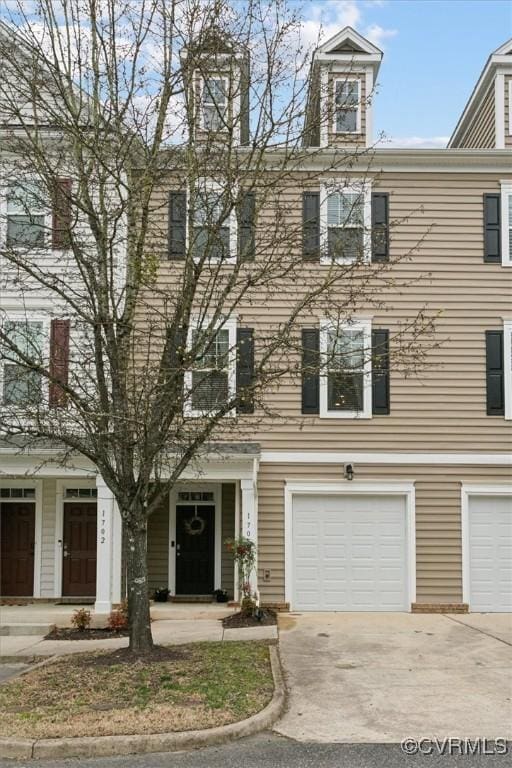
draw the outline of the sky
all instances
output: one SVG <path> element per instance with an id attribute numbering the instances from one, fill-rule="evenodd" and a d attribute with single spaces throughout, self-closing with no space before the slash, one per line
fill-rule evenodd
<path id="1" fill-rule="evenodd" d="M 320 23 L 325 30 L 325 40 L 345 26 L 350 25 L 381 48 L 384 56 L 378 79 L 379 87 L 374 102 L 374 122 L 375 138 L 382 130 L 391 141 L 384 146 L 436 147 L 445 146 L 490 54 L 512 36 L 512 0 L 307 0 L 300 3 L 304 20 L 304 36 L 312 42 L 316 40 Z"/>

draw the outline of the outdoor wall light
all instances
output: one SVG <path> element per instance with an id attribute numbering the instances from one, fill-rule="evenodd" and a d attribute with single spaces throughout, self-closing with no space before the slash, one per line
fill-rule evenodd
<path id="1" fill-rule="evenodd" d="M 346 480 L 352 481 L 353 480 L 354 472 L 354 468 L 353 464 L 345 464 L 344 467 L 344 476 Z"/>

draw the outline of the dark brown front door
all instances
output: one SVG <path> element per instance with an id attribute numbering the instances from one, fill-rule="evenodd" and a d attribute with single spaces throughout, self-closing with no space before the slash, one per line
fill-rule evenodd
<path id="1" fill-rule="evenodd" d="M 0 595 L 5 596 L 33 596 L 34 570 L 35 520 L 35 504 L 28 502 L 5 502 L 0 504 L 1 573 Z"/>
<path id="2" fill-rule="evenodd" d="M 214 583 L 214 550 L 215 524 L 215 505 L 179 504 L 176 509 L 176 594 L 181 595 L 206 595 L 213 593 Z"/>
<path id="3" fill-rule="evenodd" d="M 63 579 L 62 592 L 63 596 L 95 596 L 96 591 L 97 521 L 97 508 L 95 503 L 66 502 L 64 506 L 63 571 Z"/>

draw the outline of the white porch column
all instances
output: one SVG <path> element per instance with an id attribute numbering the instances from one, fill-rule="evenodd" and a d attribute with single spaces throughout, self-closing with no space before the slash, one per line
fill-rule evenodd
<path id="1" fill-rule="evenodd" d="M 115 605 L 121 602 L 121 586 L 122 564 L 122 520 L 117 503 L 114 499 L 113 524 L 112 569 L 112 601 Z"/>
<path id="2" fill-rule="evenodd" d="M 114 500 L 113 495 L 101 476 L 97 475 L 96 481 L 97 491 L 97 561 L 95 614 L 108 614 L 112 610 L 113 594 L 113 580 L 114 548 L 113 542 L 114 536 L 114 512 L 120 513 L 114 507 Z"/>
<path id="3" fill-rule="evenodd" d="M 253 541 L 256 547 L 258 543 L 258 512 L 256 488 L 253 479 L 243 479 L 240 481 L 241 489 L 241 500 L 242 526 L 241 535 L 244 537 Z M 250 578 L 250 583 L 259 600 L 258 582 L 257 577 L 257 562 Z"/>

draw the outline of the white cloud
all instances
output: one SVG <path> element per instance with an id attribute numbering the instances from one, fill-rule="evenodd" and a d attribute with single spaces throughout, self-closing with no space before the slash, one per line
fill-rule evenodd
<path id="1" fill-rule="evenodd" d="M 415 136 L 409 137 L 397 137 L 396 136 L 383 138 L 378 144 L 379 148 L 409 148 L 413 149 L 418 148 L 445 148 L 449 140 L 450 136 L 422 137 Z"/>
<path id="2" fill-rule="evenodd" d="M 399 32 L 395 29 L 386 29 L 377 24 L 372 24 L 365 29 L 364 33 L 364 37 L 368 38 L 372 42 L 379 48 L 384 49 L 386 39 L 395 37 Z"/>
<path id="3" fill-rule="evenodd" d="M 304 6 L 307 16 L 302 25 L 302 41 L 305 45 L 315 47 L 318 43 L 329 39 L 346 26 L 351 26 L 377 45 L 382 48 L 385 40 L 394 37 L 397 33 L 397 29 L 387 29 L 377 24 L 370 24 L 363 28 L 363 14 L 360 0 L 331 0 L 327 2 L 315 2 Z"/>

